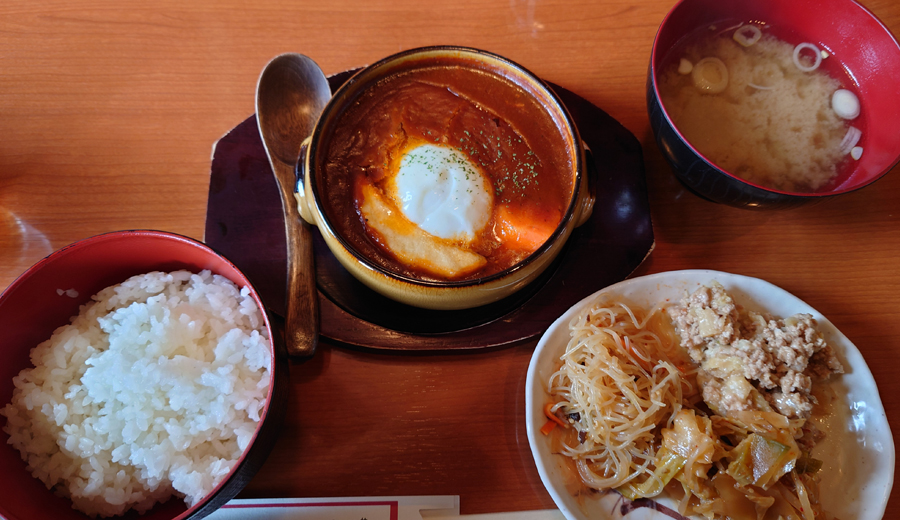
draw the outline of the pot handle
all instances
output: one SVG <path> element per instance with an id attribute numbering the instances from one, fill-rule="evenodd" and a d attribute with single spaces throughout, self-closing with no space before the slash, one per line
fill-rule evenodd
<path id="1" fill-rule="evenodd" d="M 578 227 L 585 223 L 590 218 L 596 198 L 596 179 L 598 172 L 592 151 L 586 143 L 582 143 L 584 151 L 585 163 L 585 183 L 587 189 L 581 190 L 574 217 L 576 222 L 575 226 Z"/>
<path id="2" fill-rule="evenodd" d="M 317 225 L 314 216 L 315 212 L 314 210 L 315 204 L 314 197 L 308 187 L 309 182 L 307 164 L 308 147 L 311 141 L 311 137 L 307 137 L 301 145 L 299 157 L 295 170 L 296 180 L 296 184 L 294 190 L 294 197 L 297 203 L 298 211 L 302 219 L 311 225 Z"/>

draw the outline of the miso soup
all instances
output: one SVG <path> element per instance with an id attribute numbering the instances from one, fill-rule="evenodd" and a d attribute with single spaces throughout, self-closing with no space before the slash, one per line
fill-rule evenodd
<path id="1" fill-rule="evenodd" d="M 834 57 L 820 47 L 788 33 L 776 33 L 771 26 L 746 23 L 721 23 L 701 29 L 683 40 L 668 53 L 660 69 L 658 85 L 662 103 L 674 124 L 691 145 L 718 167 L 751 183 L 788 192 L 813 192 L 826 190 L 834 186 L 862 152 L 863 118 L 860 114 L 856 89 Z M 848 101 L 856 104 L 856 115 L 846 110 Z M 834 110 L 832 97 L 839 91 L 836 102 L 840 109 Z"/>

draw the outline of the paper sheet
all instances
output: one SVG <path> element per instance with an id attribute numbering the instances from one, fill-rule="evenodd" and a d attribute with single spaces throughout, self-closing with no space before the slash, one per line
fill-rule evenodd
<path id="1" fill-rule="evenodd" d="M 469 515 L 460 515 L 459 496 L 441 496 L 356 497 L 279 499 L 234 499 L 206 518 L 210 520 L 565 520 L 563 515 L 557 510 L 527 511 Z"/>
<path id="2" fill-rule="evenodd" d="M 207 517 L 210 520 L 423 520 L 422 511 L 428 511 L 441 514 L 446 518 L 459 517 L 459 496 L 407 496 L 405 497 L 351 497 L 329 498 L 277 499 L 237 499 L 229 502 Z"/>

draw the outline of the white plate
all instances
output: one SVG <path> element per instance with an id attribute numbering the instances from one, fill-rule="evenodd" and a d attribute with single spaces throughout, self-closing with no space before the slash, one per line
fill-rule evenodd
<path id="1" fill-rule="evenodd" d="M 832 406 L 833 413 L 818 424 L 828 437 L 814 449 L 813 455 L 824 461 L 820 490 L 824 509 L 840 519 L 877 520 L 882 518 L 894 478 L 895 454 L 892 435 L 875 382 L 859 350 L 822 315 L 803 301 L 780 288 L 760 279 L 710 270 L 688 270 L 661 273 L 624 281 L 602 290 L 576 304 L 553 323 L 539 341 L 529 365 L 526 383 L 526 423 L 528 439 L 542 481 L 558 507 L 569 520 L 617 520 L 633 509 L 633 505 L 616 493 L 595 493 L 574 495 L 578 478 L 565 465 L 564 457 L 551 453 L 548 440 L 539 430 L 545 422 L 543 407 L 550 399 L 546 386 L 549 378 L 556 370 L 569 338 L 568 325 L 572 317 L 588 306 L 601 294 L 611 294 L 648 307 L 661 300 L 678 301 L 683 295 L 713 280 L 720 282 L 738 303 L 751 310 L 763 310 L 782 317 L 801 312 L 810 314 L 817 319 L 828 343 L 835 349 L 847 372 L 830 383 L 838 395 Z M 628 520 L 673 518 L 654 509 L 653 503 L 629 513 Z M 672 508 L 674 504 L 661 497 L 658 504 Z"/>

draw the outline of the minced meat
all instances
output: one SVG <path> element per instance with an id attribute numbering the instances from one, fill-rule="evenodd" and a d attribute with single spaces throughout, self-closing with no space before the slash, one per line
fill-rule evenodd
<path id="1" fill-rule="evenodd" d="M 816 321 L 810 314 L 797 314 L 783 319 L 746 310 L 735 304 L 732 298 L 719 283 L 713 282 L 707 287 L 702 287 L 668 309 L 682 340 L 682 345 L 700 367 L 699 377 L 704 401 L 719 415 L 728 415 L 731 411 L 752 410 L 774 410 L 790 418 L 808 418 L 816 401 L 811 393 L 812 383 L 826 379 L 833 373 L 843 373 L 843 367 L 816 327 Z"/>

